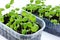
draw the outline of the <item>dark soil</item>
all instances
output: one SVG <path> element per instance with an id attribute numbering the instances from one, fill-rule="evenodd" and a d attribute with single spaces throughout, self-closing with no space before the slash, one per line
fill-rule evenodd
<path id="1" fill-rule="evenodd" d="M 39 14 L 38 9 L 32 12 L 34 15 L 39 16 Z"/>
<path id="2" fill-rule="evenodd" d="M 8 14 L 4 15 L 4 24 L 8 23 L 10 17 L 8 16 L 6 15 Z"/>
<path id="3" fill-rule="evenodd" d="M 54 16 L 50 19 L 54 19 L 59 20 L 59 17 L 55 16 Z"/>
<path id="4" fill-rule="evenodd" d="M 39 16 L 38 8 L 37 10 L 33 10 L 32 13 L 37 16 Z M 31 11 L 26 9 L 26 11 L 31 12 Z"/>
<path id="5" fill-rule="evenodd" d="M 23 26 L 20 25 L 18 29 L 17 28 L 17 32 L 23 34 L 21 33 L 22 31 L 23 28 L 24 30 Z M 31 34 L 35 33 L 30 31 L 28 32 L 27 33 L 27 34 Z M 41 26 L 38 24 L 36 24 L 40 27 L 39 28 L 37 31 L 41 29 Z M 27 27 L 26 30 L 30 29 L 31 28 Z"/>

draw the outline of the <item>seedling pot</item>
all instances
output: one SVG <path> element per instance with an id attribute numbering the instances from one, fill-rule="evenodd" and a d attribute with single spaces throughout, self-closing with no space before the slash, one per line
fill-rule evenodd
<path id="1" fill-rule="evenodd" d="M 46 25 L 45 29 L 43 30 L 54 35 L 59 36 L 60 36 L 60 30 L 59 32 L 60 28 L 60 24 L 56 25 L 50 22 L 48 19 L 44 18 L 43 20 L 45 21 Z"/>
<path id="2" fill-rule="evenodd" d="M 10 28 L 4 24 L 0 22 L 0 34 L 9 40 L 40 40 L 41 38 L 42 31 L 44 30 L 45 26 L 45 22 L 41 19 L 37 17 L 36 18 L 37 21 L 41 27 L 41 29 L 35 33 L 31 34 L 24 35 L 19 33 L 18 33 Z"/>
<path id="3" fill-rule="evenodd" d="M 46 26 L 44 30 L 45 31 L 54 35 L 59 36 L 60 36 L 60 30 L 59 32 L 60 28 L 60 24 L 55 24 L 51 22 L 51 21 L 46 18 L 43 18 L 44 22 L 45 20 Z M 37 12 L 32 14 L 36 15 L 35 16 L 39 17 Z"/>
<path id="4" fill-rule="evenodd" d="M 43 18 L 44 22 L 45 20 L 46 26 L 44 30 L 45 31 L 52 34 L 60 37 L 60 30 L 59 32 L 60 28 L 60 24 L 58 24 L 56 25 L 51 22 L 49 22 L 51 21 L 46 18 Z M 36 14 L 38 13 L 34 14 L 35 16 L 40 17 Z"/>

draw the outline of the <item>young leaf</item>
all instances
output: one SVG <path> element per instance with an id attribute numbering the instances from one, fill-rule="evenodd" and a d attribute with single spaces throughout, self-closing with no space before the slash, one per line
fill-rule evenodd
<path id="1" fill-rule="evenodd" d="M 25 17 L 21 20 L 24 22 L 28 21 L 28 19 L 29 18 Z"/>
<path id="2" fill-rule="evenodd" d="M 38 29 L 39 28 L 37 24 L 33 24 L 35 25 L 32 27 L 31 26 L 31 31 L 34 32 L 36 32 Z"/>
<path id="3" fill-rule="evenodd" d="M 27 23 L 23 23 L 24 30 L 25 29 L 27 28 Z"/>
<path id="4" fill-rule="evenodd" d="M 22 12 L 22 16 L 26 16 L 27 13 L 24 11 Z"/>
<path id="5" fill-rule="evenodd" d="M 13 4 L 14 2 L 14 0 L 10 0 L 10 4 Z"/>
<path id="6" fill-rule="evenodd" d="M 45 10 L 48 11 L 50 11 L 52 7 L 53 6 L 49 5 L 47 6 L 46 6 Z"/>
<path id="7" fill-rule="evenodd" d="M 30 3 L 33 3 L 34 0 L 30 0 Z"/>
<path id="8" fill-rule="evenodd" d="M 58 21 L 55 19 L 51 19 L 51 22 L 55 24 L 58 24 Z"/>
<path id="9" fill-rule="evenodd" d="M 57 18 L 59 15 L 57 12 L 56 14 Z"/>
<path id="10" fill-rule="evenodd" d="M 31 22 L 27 22 L 27 26 L 31 28 L 32 27 L 32 23 Z"/>
<path id="11" fill-rule="evenodd" d="M 21 9 L 17 8 L 14 10 L 18 11 Z"/>
<path id="12" fill-rule="evenodd" d="M 49 11 L 50 15 L 54 16 L 56 14 L 55 11 L 50 11 L 50 13 Z"/>
<path id="13" fill-rule="evenodd" d="M 22 23 L 22 16 L 19 16 L 18 20 L 19 19 Z"/>
<path id="14" fill-rule="evenodd" d="M 45 16 L 48 17 L 50 16 L 50 13 L 49 12 L 45 12 Z"/>
<path id="15" fill-rule="evenodd" d="M 28 8 L 24 7 L 21 9 L 25 10 Z"/>
<path id="16" fill-rule="evenodd" d="M 3 11 L 4 9 L 5 8 L 0 8 L 0 11 Z"/>
<path id="17" fill-rule="evenodd" d="M 11 22 L 15 21 L 14 20 L 11 16 L 10 21 Z"/>
<path id="18" fill-rule="evenodd" d="M 31 19 L 31 22 L 36 22 L 36 17 L 34 15 L 30 15 L 29 18 L 30 21 Z"/>
<path id="19" fill-rule="evenodd" d="M 0 8 L 0 15 L 2 15 L 2 10 L 3 12 L 4 8 Z"/>
<path id="20" fill-rule="evenodd" d="M 40 13 L 44 13 L 45 11 L 45 9 L 39 9 L 38 12 Z"/>
<path id="21" fill-rule="evenodd" d="M 11 26 L 9 27 L 13 29 L 15 27 L 13 25 L 9 25 Z"/>
<path id="22" fill-rule="evenodd" d="M 4 18 L 1 14 L 0 17 L 0 22 L 4 22 Z"/>
<path id="23" fill-rule="evenodd" d="M 11 24 L 11 22 L 9 22 L 5 25 L 10 26 Z"/>
<path id="24" fill-rule="evenodd" d="M 36 4 L 40 4 L 41 1 L 40 0 L 36 0 L 35 2 Z"/>
<path id="25" fill-rule="evenodd" d="M 16 24 L 19 24 L 20 22 L 19 18 L 18 20 L 17 18 L 15 21 Z"/>
<path id="26" fill-rule="evenodd" d="M 10 8 L 11 5 L 10 4 L 6 4 L 5 8 L 7 9 Z"/>
<path id="27" fill-rule="evenodd" d="M 14 26 L 14 30 L 17 31 L 17 26 Z"/>
<path id="28" fill-rule="evenodd" d="M 22 29 L 22 34 L 26 35 L 25 34 L 27 33 L 27 30 L 26 29 Z"/>

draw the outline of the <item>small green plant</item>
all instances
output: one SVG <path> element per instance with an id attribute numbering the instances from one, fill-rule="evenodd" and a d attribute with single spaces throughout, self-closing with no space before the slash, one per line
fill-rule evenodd
<path id="1" fill-rule="evenodd" d="M 58 22 L 56 19 L 52 19 L 51 21 L 52 23 L 57 24 Z"/>
<path id="2" fill-rule="evenodd" d="M 40 4 L 41 1 L 40 0 L 36 0 L 35 2 L 36 4 Z"/>
<path id="3" fill-rule="evenodd" d="M 10 0 L 10 4 L 13 4 L 14 2 L 14 0 Z"/>
<path id="4" fill-rule="evenodd" d="M 11 5 L 10 4 L 6 4 L 5 8 L 6 6 L 6 9 L 10 8 Z"/>
<path id="5" fill-rule="evenodd" d="M 38 9 L 42 7 L 41 6 L 45 5 L 43 4 L 45 3 L 41 1 L 43 0 L 35 0 L 35 3 L 36 4 L 31 3 L 34 2 L 34 0 L 30 0 L 30 4 L 29 4 L 25 7 L 22 8 L 25 10 L 29 10 L 29 12 L 33 12 Z"/>
<path id="6" fill-rule="evenodd" d="M 30 3 L 33 3 L 34 0 L 30 0 Z"/>

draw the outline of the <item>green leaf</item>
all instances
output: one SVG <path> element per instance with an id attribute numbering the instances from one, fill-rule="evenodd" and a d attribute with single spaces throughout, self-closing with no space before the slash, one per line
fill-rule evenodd
<path id="1" fill-rule="evenodd" d="M 24 30 L 25 29 L 27 28 L 27 23 L 23 23 Z"/>
<path id="2" fill-rule="evenodd" d="M 31 4 L 31 10 L 37 10 L 38 8 L 39 7 L 35 4 Z"/>
<path id="3" fill-rule="evenodd" d="M 29 19 L 31 22 L 36 22 L 36 17 L 34 15 L 30 14 Z"/>
<path id="4" fill-rule="evenodd" d="M 35 2 L 36 4 L 40 4 L 41 1 L 40 0 L 36 0 Z"/>
<path id="5" fill-rule="evenodd" d="M 3 12 L 4 8 L 0 8 L 0 15 L 2 15 L 2 10 Z"/>
<path id="6" fill-rule="evenodd" d="M 17 31 L 17 26 L 14 26 L 14 30 Z"/>
<path id="7" fill-rule="evenodd" d="M 52 7 L 53 6 L 49 5 L 47 6 L 46 6 L 45 10 L 48 11 L 50 11 Z"/>
<path id="8" fill-rule="evenodd" d="M 15 22 L 16 24 L 20 24 L 21 21 L 18 19 L 16 19 Z"/>
<path id="9" fill-rule="evenodd" d="M 11 16 L 9 17 L 17 15 L 15 12 L 15 10 L 11 10 L 8 14 L 8 16 Z"/>
<path id="10" fill-rule="evenodd" d="M 22 16 L 26 16 L 27 14 L 24 10 L 22 13 Z"/>
<path id="11" fill-rule="evenodd" d="M 56 14 L 55 11 L 50 11 L 50 13 L 49 11 L 50 15 L 54 16 Z"/>
<path id="12" fill-rule="evenodd" d="M 30 10 L 31 13 L 32 11 L 32 4 L 28 4 L 30 5 L 27 5 L 26 9 Z"/>
<path id="13" fill-rule="evenodd" d="M 14 2 L 14 0 L 10 0 L 10 4 L 13 4 Z"/>
<path id="14" fill-rule="evenodd" d="M 0 17 L 0 22 L 4 22 L 4 18 L 1 14 Z"/>
<path id="15" fill-rule="evenodd" d="M 31 28 L 33 26 L 31 22 L 27 22 L 27 26 Z"/>
<path id="16" fill-rule="evenodd" d="M 15 13 L 15 11 L 16 10 L 12 9 L 11 12 Z"/>
<path id="17" fill-rule="evenodd" d="M 13 15 L 10 17 L 13 19 L 15 19 L 15 16 Z"/>
<path id="18" fill-rule="evenodd" d="M 43 17 L 42 13 L 39 13 L 39 17 L 42 18 L 43 18 Z"/>
<path id="19" fill-rule="evenodd" d="M 15 8 L 16 12 L 17 11 L 21 10 L 19 8 Z"/>
<path id="20" fill-rule="evenodd" d="M 15 20 L 12 18 L 10 18 L 10 22 L 13 22 Z"/>
<path id="21" fill-rule="evenodd" d="M 51 22 L 55 24 L 58 24 L 58 21 L 55 19 L 51 19 Z"/>
<path id="22" fill-rule="evenodd" d="M 57 12 L 56 14 L 57 18 L 59 15 Z"/>
<path id="23" fill-rule="evenodd" d="M 50 16 L 50 13 L 49 12 L 45 12 L 45 16 L 48 17 Z"/>
<path id="24" fill-rule="evenodd" d="M 11 26 L 9 27 L 13 29 L 15 27 L 13 25 L 9 25 Z"/>
<path id="25" fill-rule="evenodd" d="M 25 30 L 24 28 L 22 31 L 22 35 L 23 33 L 25 35 L 27 32 L 26 28 Z"/>
<path id="26" fill-rule="evenodd" d="M 9 22 L 5 25 L 10 26 L 11 24 L 11 22 Z"/>
<path id="27" fill-rule="evenodd" d="M 10 4 L 6 4 L 5 8 L 7 9 L 10 8 L 11 5 Z"/>
<path id="28" fill-rule="evenodd" d="M 19 16 L 19 18 L 18 18 L 21 22 L 22 20 L 22 16 Z"/>
<path id="29" fill-rule="evenodd" d="M 40 13 L 44 13 L 45 11 L 45 9 L 39 9 L 38 12 Z"/>
<path id="30" fill-rule="evenodd" d="M 25 17 L 22 19 L 24 23 L 25 22 L 29 20 L 27 19 L 29 18 Z"/>
<path id="31" fill-rule="evenodd" d="M 30 0 L 30 3 L 33 3 L 34 0 Z"/>
<path id="32" fill-rule="evenodd" d="M 0 8 L 0 11 L 3 11 L 4 9 L 5 8 Z"/>
<path id="33" fill-rule="evenodd" d="M 39 28 L 37 24 L 33 24 L 35 25 L 32 27 L 31 26 L 31 31 L 34 32 L 36 32 L 38 29 Z"/>
<path id="34" fill-rule="evenodd" d="M 21 8 L 24 10 L 26 10 L 26 7 Z"/>

